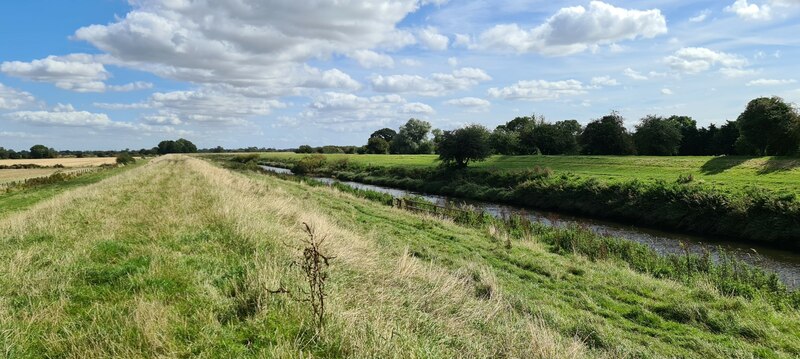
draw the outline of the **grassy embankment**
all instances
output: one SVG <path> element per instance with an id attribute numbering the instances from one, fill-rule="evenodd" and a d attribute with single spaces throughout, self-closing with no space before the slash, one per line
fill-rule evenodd
<path id="1" fill-rule="evenodd" d="M 153 356 L 248 357 L 699 357 L 795 357 L 800 355 L 800 311 L 771 305 L 758 294 L 752 299 L 724 296 L 699 275 L 689 285 L 639 274 L 616 261 L 588 259 L 571 253 L 557 254 L 536 238 L 513 238 L 509 249 L 484 230 L 463 227 L 446 220 L 404 212 L 333 190 L 252 174 L 236 174 L 187 157 L 165 157 L 96 184 L 74 190 L 0 221 L 0 347 L 8 357 L 130 357 Z M 328 293 L 328 320 L 324 331 L 316 332 L 308 305 L 283 294 L 268 294 L 282 284 L 297 294 L 304 278 L 290 263 L 299 259 L 302 221 L 329 235 L 323 250 L 332 257 Z"/>
<path id="2" fill-rule="evenodd" d="M 53 183 L 44 184 L 22 189 L 16 188 L 7 189 L 5 188 L 0 188 L 0 219 L 12 213 L 26 208 L 36 203 L 45 199 L 51 198 L 60 193 L 100 181 L 104 179 L 139 166 L 147 161 L 140 160 L 136 164 L 120 167 L 99 170 L 74 177 L 66 180 Z M 17 171 L 15 170 L 0 170 L 0 174 L 6 171 Z M 64 172 L 70 173 L 69 169 Z"/>
<path id="3" fill-rule="evenodd" d="M 747 159 L 743 158 L 633 157 L 550 157 L 544 156 L 496 157 L 465 170 L 442 169 L 434 167 L 433 156 L 381 156 L 336 155 L 328 157 L 323 167 L 315 169 L 317 173 L 342 179 L 460 197 L 500 202 L 632 222 L 639 224 L 748 241 L 789 248 L 800 248 L 800 202 L 797 198 L 800 180 L 799 160 L 786 158 Z M 302 159 L 304 155 L 286 154 L 262 154 L 261 160 L 274 164 L 279 163 L 290 167 Z"/>

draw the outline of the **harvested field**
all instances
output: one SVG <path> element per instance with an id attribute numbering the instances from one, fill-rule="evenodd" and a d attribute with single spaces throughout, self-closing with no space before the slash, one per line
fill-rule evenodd
<path id="1" fill-rule="evenodd" d="M 47 167 L 53 167 L 60 164 L 65 167 L 75 168 L 78 167 L 89 167 L 100 166 L 104 164 L 112 164 L 116 163 L 116 157 L 103 157 L 81 158 L 73 158 L 67 157 L 65 158 L 39 159 L 18 159 L 0 160 L 0 166 L 9 166 L 21 164 L 32 164 Z"/>

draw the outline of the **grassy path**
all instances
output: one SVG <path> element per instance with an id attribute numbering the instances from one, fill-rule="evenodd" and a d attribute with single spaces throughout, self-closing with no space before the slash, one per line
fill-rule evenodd
<path id="1" fill-rule="evenodd" d="M 579 256 L 553 254 L 535 239 L 515 239 L 510 250 L 493 241 L 486 232 L 381 206 L 326 188 L 314 188 L 265 176 L 232 173 L 195 158 L 168 156 L 94 184 L 75 189 L 0 220 L 0 356 L 90 358 L 119 357 L 378 357 L 385 358 L 518 357 L 533 358 L 576 357 L 795 357 L 800 355 L 800 313 L 790 310 L 779 311 L 763 301 L 725 297 L 699 282 L 693 287 L 643 276 L 613 262 L 591 262 Z M 269 294 L 268 290 L 283 287 L 298 295 L 304 287 L 303 276 L 291 263 L 299 258 L 302 222 L 310 223 L 318 234 L 328 236 L 324 250 L 333 257 L 328 288 L 328 323 L 324 331 L 315 331 L 307 304 L 284 294 Z"/>

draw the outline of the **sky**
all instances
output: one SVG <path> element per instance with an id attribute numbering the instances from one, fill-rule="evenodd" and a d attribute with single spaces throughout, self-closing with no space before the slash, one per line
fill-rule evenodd
<path id="1" fill-rule="evenodd" d="M 762 96 L 779 96 L 792 103 L 800 102 L 800 20 L 800 0 L 640 1 L 433 0 L 30 0 L 0 2 L 0 146 L 20 150 L 41 143 L 62 150 L 149 148 L 166 139 L 187 138 L 199 146 L 292 148 L 301 145 L 362 145 L 373 131 L 384 127 L 397 128 L 411 118 L 420 118 L 445 131 L 478 122 L 491 129 L 518 116 L 541 115 L 550 121 L 574 119 L 583 124 L 617 110 L 631 130 L 644 115 L 689 115 L 702 126 L 736 119 L 749 100 Z"/>

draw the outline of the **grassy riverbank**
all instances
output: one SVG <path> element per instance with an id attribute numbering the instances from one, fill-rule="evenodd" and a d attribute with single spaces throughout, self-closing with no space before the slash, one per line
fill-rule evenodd
<path id="1" fill-rule="evenodd" d="M 409 213 L 324 187 L 316 187 L 252 173 L 237 174 L 188 157 L 164 157 L 101 182 L 67 192 L 0 221 L 0 346 L 8 357 L 140 357 L 144 356 L 259 357 L 702 357 L 795 357 L 800 355 L 800 311 L 776 305 L 757 293 L 751 299 L 723 294 L 700 275 L 688 282 L 659 279 L 635 272 L 616 260 L 593 259 L 554 248 L 537 237 L 510 237 L 510 247 L 485 230 L 460 226 L 450 221 Z M 308 304 L 290 295 L 269 292 L 282 287 L 301 294 L 303 275 L 293 263 L 301 258 L 302 222 L 311 223 L 318 235 L 328 235 L 322 251 L 332 257 L 327 288 L 327 325 L 317 332 Z"/>
<path id="2" fill-rule="evenodd" d="M 668 229 L 756 242 L 784 248 L 800 248 L 800 203 L 795 194 L 756 185 L 739 188 L 737 184 L 721 185 L 686 175 L 678 176 L 668 181 L 660 178 L 639 179 L 636 171 L 630 170 L 632 178 L 627 180 L 605 180 L 572 172 L 559 172 L 547 167 L 536 166 L 524 170 L 473 168 L 460 170 L 421 166 L 366 166 L 358 155 L 344 158 L 326 157 L 321 166 L 312 169 L 316 173 L 341 179 L 459 197 L 506 203 L 629 222 Z M 264 154 L 259 158 L 266 162 L 291 167 L 304 157 L 294 155 Z M 588 157 L 576 157 L 575 161 L 583 159 L 588 165 L 593 161 Z M 557 157 L 543 157 L 545 163 Z M 636 161 L 637 157 L 631 157 L 628 161 Z M 390 161 L 396 156 L 386 156 Z"/>

